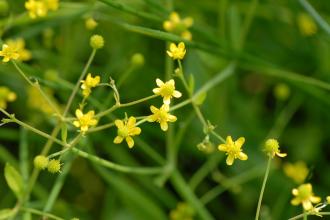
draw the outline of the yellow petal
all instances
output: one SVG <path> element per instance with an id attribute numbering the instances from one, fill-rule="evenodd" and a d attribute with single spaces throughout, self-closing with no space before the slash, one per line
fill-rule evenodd
<path id="1" fill-rule="evenodd" d="M 164 83 L 164 82 L 158 78 L 157 77 L 156 82 L 157 86 L 160 87 L 165 84 Z"/>
<path id="2" fill-rule="evenodd" d="M 245 142 L 245 138 L 244 137 L 240 137 L 239 139 L 235 141 L 235 145 L 240 148 L 241 148 L 241 147 L 244 143 Z"/>
<path id="3" fill-rule="evenodd" d="M 79 109 L 78 108 L 75 112 L 76 116 L 78 119 L 82 117 L 83 115 L 82 111 Z"/>
<path id="4" fill-rule="evenodd" d="M 247 160 L 248 158 L 248 157 L 245 153 L 241 152 L 240 152 L 238 156 L 239 159 L 242 160 Z"/>
<path id="5" fill-rule="evenodd" d="M 132 136 L 139 135 L 141 133 L 141 129 L 139 127 L 135 127 L 130 130 L 130 135 Z"/>
<path id="6" fill-rule="evenodd" d="M 229 154 L 226 160 L 226 164 L 230 166 L 234 163 L 234 158 L 235 160 L 234 156 L 230 155 Z"/>
<path id="7" fill-rule="evenodd" d="M 218 146 L 218 150 L 221 151 L 227 151 L 227 147 L 226 144 L 221 144 Z"/>
<path id="8" fill-rule="evenodd" d="M 160 124 L 161 128 L 163 131 L 167 131 L 168 130 L 168 126 L 167 122 L 161 122 Z"/>
<path id="9" fill-rule="evenodd" d="M 150 109 L 152 113 L 157 113 L 158 112 L 158 108 L 154 107 L 155 106 L 150 106 Z"/>
<path id="10" fill-rule="evenodd" d="M 280 157 L 286 157 L 288 155 L 285 153 L 276 152 L 276 155 Z"/>
<path id="11" fill-rule="evenodd" d="M 132 116 L 130 117 L 129 118 L 127 124 L 128 127 L 134 127 L 136 122 L 136 118 Z"/>
<path id="12" fill-rule="evenodd" d="M 321 200 L 321 198 L 316 196 L 311 196 L 310 199 L 311 202 L 314 203 L 319 203 Z"/>
<path id="13" fill-rule="evenodd" d="M 153 93 L 159 95 L 160 91 L 160 88 L 155 88 L 151 91 L 153 91 Z"/>
<path id="14" fill-rule="evenodd" d="M 180 98 L 182 95 L 182 93 L 176 90 L 173 92 L 173 96 L 176 98 Z"/>
<path id="15" fill-rule="evenodd" d="M 233 141 L 231 136 L 227 136 L 226 141 L 226 143 L 231 144 L 233 144 Z"/>
<path id="16" fill-rule="evenodd" d="M 128 136 L 127 138 L 126 136 L 126 141 L 130 149 L 131 148 L 134 146 L 134 141 L 132 137 Z"/>
<path id="17" fill-rule="evenodd" d="M 313 208 L 313 206 L 311 202 L 309 201 L 303 201 L 302 203 L 303 207 L 305 210 L 309 210 Z"/>
<path id="18" fill-rule="evenodd" d="M 170 102 L 171 96 L 164 96 L 163 101 L 164 104 L 169 105 L 170 105 Z"/>
<path id="19" fill-rule="evenodd" d="M 123 137 L 119 136 L 116 136 L 113 142 L 116 144 L 120 144 L 123 140 Z"/>
<path id="20" fill-rule="evenodd" d="M 115 122 L 114 122 L 116 126 L 118 129 L 122 129 L 124 126 L 124 124 L 122 120 L 115 120 Z"/>
<path id="21" fill-rule="evenodd" d="M 294 196 L 298 196 L 299 192 L 298 189 L 294 188 L 292 191 L 292 193 Z"/>
<path id="22" fill-rule="evenodd" d="M 177 119 L 177 117 L 173 115 L 170 115 L 169 113 L 168 117 L 168 121 L 171 122 L 175 122 Z"/>
<path id="23" fill-rule="evenodd" d="M 80 122 L 78 121 L 73 121 L 73 125 L 76 127 L 80 127 Z"/>
<path id="24" fill-rule="evenodd" d="M 170 51 L 175 51 L 177 48 L 177 46 L 173 43 L 171 43 L 170 46 Z"/>
<path id="25" fill-rule="evenodd" d="M 301 202 L 301 200 L 297 198 L 295 198 L 291 200 L 291 204 L 296 206 L 300 204 Z"/>

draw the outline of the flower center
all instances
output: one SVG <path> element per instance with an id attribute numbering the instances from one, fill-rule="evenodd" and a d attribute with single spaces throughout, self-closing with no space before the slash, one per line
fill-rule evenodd
<path id="1" fill-rule="evenodd" d="M 125 137 L 129 136 L 129 128 L 128 130 L 127 126 L 122 127 L 124 128 L 118 129 L 118 136 Z"/>
<path id="2" fill-rule="evenodd" d="M 169 84 L 165 84 L 162 88 L 161 93 L 165 96 L 171 96 L 173 93 L 175 88 L 174 86 Z M 178 54 L 174 53 L 176 57 L 176 55 Z"/>

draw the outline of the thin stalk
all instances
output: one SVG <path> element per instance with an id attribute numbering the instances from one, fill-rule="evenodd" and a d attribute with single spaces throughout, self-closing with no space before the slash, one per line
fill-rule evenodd
<path id="1" fill-rule="evenodd" d="M 303 214 L 300 214 L 296 216 L 289 219 L 287 220 L 295 220 L 303 218 L 305 216 L 309 215 L 314 215 L 310 213 L 307 213 L 308 214 L 306 215 L 306 213 L 302 213 Z M 330 215 L 330 212 L 320 212 L 317 214 L 324 215 Z"/>
<path id="2" fill-rule="evenodd" d="M 255 219 L 256 220 L 260 219 L 259 218 L 260 212 L 263 196 L 265 189 L 266 184 L 268 177 L 270 169 L 272 158 L 270 155 L 268 161 L 265 174 L 262 186 L 259 197 L 257 208 Z"/>
<path id="3" fill-rule="evenodd" d="M 78 155 L 95 163 L 107 168 L 125 173 L 132 173 L 144 175 L 152 175 L 162 173 L 164 169 L 163 167 L 133 167 L 120 165 L 103 159 L 99 157 L 95 156 L 83 151 L 76 148 L 72 148 L 72 152 L 73 152 Z"/>
<path id="4" fill-rule="evenodd" d="M 48 213 L 40 211 L 35 209 L 23 207 L 21 207 L 20 210 L 26 212 L 37 215 L 42 216 L 48 217 L 48 218 L 56 220 L 66 220 L 63 218 L 61 218 L 55 215 Z"/>

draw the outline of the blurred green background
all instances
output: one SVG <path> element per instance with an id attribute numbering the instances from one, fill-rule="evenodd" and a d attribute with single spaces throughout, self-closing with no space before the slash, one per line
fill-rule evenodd
<path id="1" fill-rule="evenodd" d="M 230 167 L 226 165 L 223 153 L 216 150 L 210 153 L 201 152 L 196 146 L 204 139 L 203 129 L 190 104 L 174 112 L 178 119 L 171 129 L 179 151 L 175 170 L 180 177 L 170 178 L 161 187 L 157 182 L 160 176 L 146 176 L 120 173 L 97 166 L 84 159 L 73 156 L 63 163 L 72 163 L 56 201 L 49 211 L 66 219 L 77 217 L 81 219 L 104 219 L 127 220 L 166 219 L 179 202 L 185 202 L 195 209 L 193 200 L 186 194 L 185 190 L 192 192 L 201 204 L 210 190 L 219 190 L 215 197 L 206 202 L 205 208 L 214 219 L 253 219 L 256 208 L 267 158 L 261 150 L 262 144 L 266 137 L 278 138 L 282 151 L 288 153 L 288 157 L 274 162 L 264 196 L 261 219 L 287 219 L 302 212 L 301 208 L 290 205 L 292 188 L 297 186 L 283 171 L 283 162 L 305 161 L 310 171 L 306 181 L 312 183 L 315 194 L 324 197 L 330 194 L 330 116 L 329 112 L 330 106 L 330 33 L 310 17 L 316 29 L 312 34 L 306 34 L 298 17 L 302 14 L 310 16 L 299 1 L 272 0 L 260 0 L 248 30 L 242 47 L 239 46 L 245 22 L 251 11 L 251 1 L 239 0 L 197 0 L 185 1 L 153 0 L 95 1 L 61 0 L 60 9 L 41 19 L 33 20 L 26 15 L 23 0 L 10 0 L 8 11 L 3 10 L 0 22 L 3 40 L 20 37 L 24 38 L 33 59 L 20 65 L 29 75 L 38 79 L 43 87 L 47 88 L 59 105 L 64 105 L 90 54 L 89 38 L 93 34 L 101 34 L 105 40 L 105 47 L 98 52 L 89 72 L 101 75 L 102 82 L 108 82 L 110 76 L 118 82 L 126 71 L 133 70 L 118 89 L 124 103 L 151 95 L 157 78 L 166 79 L 166 42 L 181 40 L 176 35 L 164 33 L 162 22 L 167 19 L 170 12 L 175 9 L 182 17 L 191 16 L 194 20 L 191 43 L 186 42 L 187 54 L 183 62 L 186 76 L 194 75 L 196 91 L 233 61 L 237 61 L 237 67 L 232 75 L 209 91 L 201 109 L 206 119 L 216 126 L 215 130 L 224 137 L 231 134 L 234 139 L 243 136 L 247 139 L 243 149 L 250 156 L 247 161 L 237 161 Z M 166 159 L 166 133 L 160 130 L 158 124 L 145 123 L 133 149 L 128 149 L 125 144 L 117 145 L 112 143 L 117 131 L 113 128 L 89 135 L 78 145 L 87 151 L 91 150 L 100 157 L 123 165 L 140 166 L 158 166 L 157 157 L 147 149 L 153 149 Z M 0 66 L 0 86 L 6 86 L 17 94 L 17 101 L 8 104 L 7 112 L 15 113 L 16 117 L 44 131 L 50 132 L 57 120 L 42 110 L 42 103 L 9 62 Z M 41 150 L 46 140 L 12 123 L 0 127 L 0 171 L 8 161 L 16 167 L 25 170 L 27 181 L 33 167 L 32 160 Z M 42 210 L 59 175 L 42 172 L 34 189 L 29 203 L 30 207 Z M 94 93 L 88 108 L 103 109 L 113 103 L 111 89 L 99 88 Z M 115 112 L 114 117 L 122 118 L 125 111 L 129 115 L 141 116 L 150 114 L 149 105 L 161 105 L 161 98 Z M 0 208 L 14 207 L 16 201 L 13 193 L 9 191 L 5 179 L 0 177 Z M 322 0 L 312 0 L 311 4 L 325 21 L 330 21 L 330 2 Z M 193 190 L 188 183 L 203 165 L 207 171 L 204 179 Z M 132 69 L 131 58 L 135 53 L 143 54 L 145 62 L 143 66 Z M 93 31 L 85 29 L 85 19 L 92 17 L 99 23 Z M 189 98 L 178 78 L 176 86 L 184 95 L 177 103 Z M 69 114 L 73 115 L 80 99 L 76 99 Z M 60 151 L 60 146 L 54 145 L 51 152 Z M 75 134 L 75 128 L 69 126 L 70 136 Z M 194 219 L 204 219 L 195 211 Z M 211 137 L 213 144 L 218 145 L 218 140 Z M 22 215 L 16 219 L 23 219 Z"/>

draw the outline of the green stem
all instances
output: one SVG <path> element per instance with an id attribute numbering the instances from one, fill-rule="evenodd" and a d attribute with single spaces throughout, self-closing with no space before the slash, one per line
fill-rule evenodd
<path id="1" fill-rule="evenodd" d="M 320 26 L 327 34 L 330 34 L 330 27 L 329 25 L 319 14 L 307 0 L 299 0 L 300 3 L 305 9 L 315 20 Z"/>
<path id="2" fill-rule="evenodd" d="M 270 155 L 268 161 L 265 174 L 264 179 L 262 185 L 262 186 L 259 197 L 257 208 L 255 219 L 256 220 L 260 219 L 259 218 L 260 212 L 263 196 L 265 189 L 266 184 L 268 177 L 270 169 L 272 158 Z"/>
<path id="3" fill-rule="evenodd" d="M 308 219 L 307 216 L 308 215 L 306 211 L 305 210 L 303 220 L 307 220 Z"/>
<path id="4" fill-rule="evenodd" d="M 103 159 L 99 157 L 89 154 L 88 153 L 83 151 L 76 148 L 72 148 L 72 151 L 78 155 L 91 161 L 95 163 L 110 169 L 118 171 L 125 173 L 132 173 L 144 175 L 152 175 L 162 173 L 164 169 L 163 167 L 132 167 L 120 165 Z"/>
<path id="5" fill-rule="evenodd" d="M 152 95 L 144 98 L 141 98 L 141 99 L 126 103 L 122 104 L 116 104 L 111 107 L 108 109 L 99 113 L 94 117 L 99 118 L 110 113 L 119 108 L 126 107 L 141 103 L 148 100 L 158 97 L 158 95 Z"/>
<path id="6" fill-rule="evenodd" d="M 259 0 L 251 0 L 250 6 L 248 10 L 247 18 L 245 18 L 245 22 L 243 26 L 242 31 L 240 36 L 239 49 L 242 49 L 243 46 L 246 38 L 248 34 L 250 27 L 252 23 L 253 19 L 255 15 L 256 9 L 259 3 Z"/>
<path id="7" fill-rule="evenodd" d="M 296 220 L 304 217 L 310 215 L 314 215 L 312 214 L 307 212 L 307 214 L 305 213 L 303 213 L 289 219 L 287 220 Z M 317 214 L 324 215 L 330 215 L 330 212 L 320 212 Z"/>
<path id="8" fill-rule="evenodd" d="M 89 68 L 95 56 L 97 50 L 95 49 L 94 48 L 82 72 L 69 98 L 64 111 L 63 113 L 63 117 L 65 117 L 67 114 L 72 104 L 74 98 L 79 90 L 80 84 L 81 84 L 81 80 L 83 80 L 86 75 Z"/>
<path id="9" fill-rule="evenodd" d="M 33 83 L 27 76 L 23 70 L 19 67 L 15 61 L 12 61 L 13 64 L 16 69 L 25 80 L 34 88 L 36 88 L 41 95 L 44 99 L 49 105 L 56 114 L 60 117 L 61 115 L 54 103 L 51 100 L 41 88 L 38 82 Z"/>
<path id="10" fill-rule="evenodd" d="M 52 214 L 40 211 L 35 209 L 22 207 L 19 209 L 22 211 L 31 213 L 37 215 L 43 216 L 56 220 L 66 220 L 64 219 L 59 217 Z"/>

